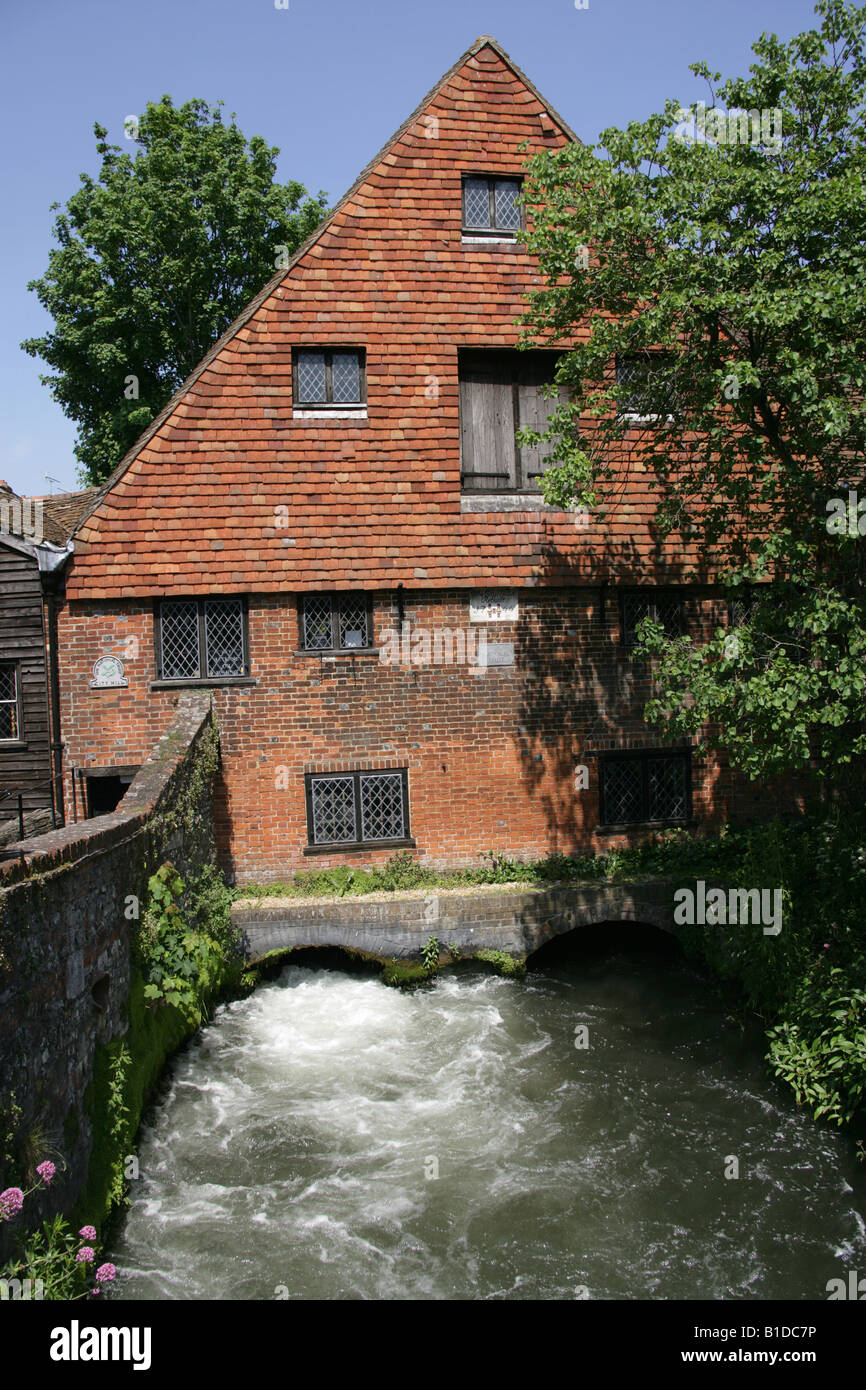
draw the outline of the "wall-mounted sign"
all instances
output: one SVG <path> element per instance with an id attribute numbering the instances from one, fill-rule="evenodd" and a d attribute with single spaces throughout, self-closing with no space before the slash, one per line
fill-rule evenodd
<path id="1" fill-rule="evenodd" d="M 503 589 L 480 590 L 470 596 L 470 622 L 513 622 L 518 620 L 518 599 L 515 591 Z"/>
<path id="2" fill-rule="evenodd" d="M 109 655 L 101 657 L 94 663 L 93 674 L 90 684 L 91 688 L 99 689 L 110 688 L 119 688 L 128 686 L 128 680 L 125 676 L 123 663 L 119 657 Z"/>

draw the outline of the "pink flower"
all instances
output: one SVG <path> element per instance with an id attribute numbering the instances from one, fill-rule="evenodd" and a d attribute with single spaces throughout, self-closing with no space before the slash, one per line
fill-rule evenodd
<path id="1" fill-rule="evenodd" d="M 23 1208 L 24 1192 L 19 1188 L 13 1188 L 5 1189 L 0 1195 L 0 1219 L 8 1219 L 15 1215 Z"/>
<path id="2" fill-rule="evenodd" d="M 55 1176 L 56 1169 L 54 1164 L 50 1161 L 46 1160 L 39 1164 L 36 1169 L 36 1172 L 42 1179 L 48 1187 Z"/>
<path id="3" fill-rule="evenodd" d="M 79 1234 L 85 1241 L 95 1241 L 97 1233 L 93 1226 L 87 1225 L 80 1229 Z"/>
<path id="4" fill-rule="evenodd" d="M 76 1262 L 92 1262 L 95 1258 L 95 1251 L 90 1247 L 86 1246 L 82 1246 L 76 1254 L 75 1258 Z"/>
<path id="5" fill-rule="evenodd" d="M 116 1268 L 112 1263 L 108 1262 L 100 1266 L 95 1275 L 96 1280 L 101 1283 L 114 1280 L 116 1276 Z"/>

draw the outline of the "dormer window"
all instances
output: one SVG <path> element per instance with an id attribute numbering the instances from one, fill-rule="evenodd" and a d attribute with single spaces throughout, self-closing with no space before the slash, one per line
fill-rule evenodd
<path id="1" fill-rule="evenodd" d="M 519 178 L 475 175 L 463 175 L 463 231 L 465 235 L 494 238 L 513 238 L 522 225 L 522 211 L 518 201 L 522 182 Z"/>
<path id="2" fill-rule="evenodd" d="M 366 399 L 365 366 L 363 349 L 334 348 L 330 349 L 296 349 L 293 355 L 294 381 L 294 406 L 324 410 L 363 406 Z"/>

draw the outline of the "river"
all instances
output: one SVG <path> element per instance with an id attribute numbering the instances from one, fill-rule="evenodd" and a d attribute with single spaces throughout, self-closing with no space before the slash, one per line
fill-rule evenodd
<path id="1" fill-rule="evenodd" d="M 213 1022 L 174 1060 L 142 1136 L 133 1203 L 109 1256 L 124 1274 L 113 1297 L 137 1299 L 827 1299 L 827 1280 L 866 1266 L 866 1181 L 847 1138 L 815 1126 L 766 1072 L 758 1033 L 730 1018 L 709 981 L 671 949 L 624 931 L 616 945 L 584 933 L 548 954 L 523 981 L 465 968 L 411 994 L 386 987 L 373 977 L 292 964 L 243 1000 L 220 1007 Z"/>

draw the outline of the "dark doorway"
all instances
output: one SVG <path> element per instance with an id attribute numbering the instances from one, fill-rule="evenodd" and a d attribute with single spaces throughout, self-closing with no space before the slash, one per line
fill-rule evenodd
<path id="1" fill-rule="evenodd" d="M 91 818 L 111 813 L 116 809 L 131 783 L 133 774 L 118 774 L 113 773 L 106 775 L 86 775 L 86 783 L 88 814 Z"/>

